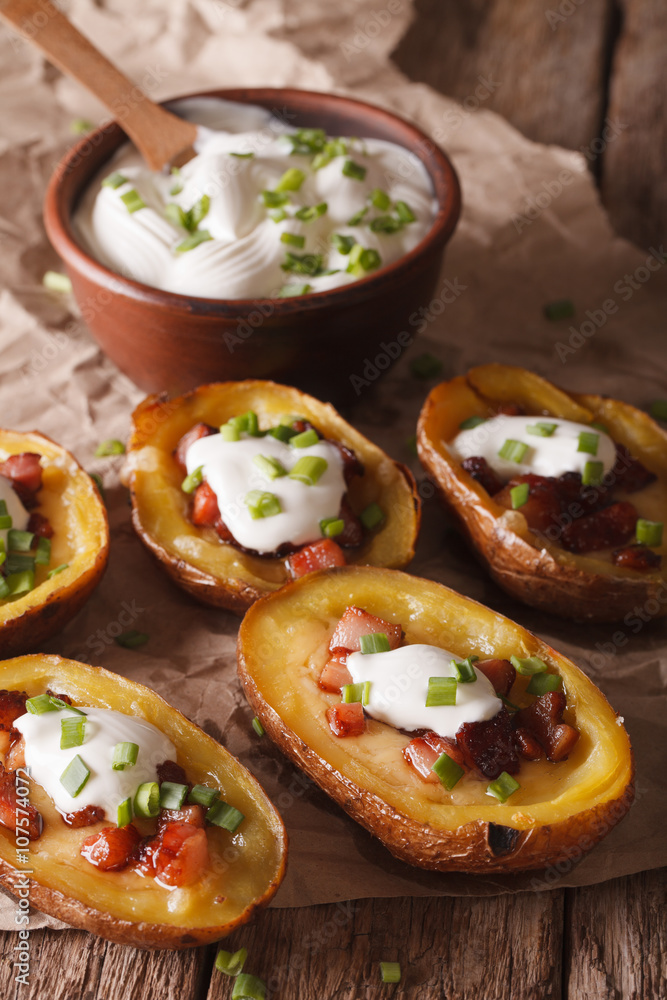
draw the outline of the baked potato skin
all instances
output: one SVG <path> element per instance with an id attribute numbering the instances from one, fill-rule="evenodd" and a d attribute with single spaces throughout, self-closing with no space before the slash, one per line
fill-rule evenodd
<path id="1" fill-rule="evenodd" d="M 30 655 L 0 662 L 0 686 L 37 693 L 48 687 L 61 693 L 68 693 L 80 703 L 127 710 L 128 706 L 139 706 L 142 714 L 165 732 L 175 743 L 179 758 L 191 778 L 202 781 L 226 774 L 232 787 L 252 803 L 253 819 L 264 824 L 263 836 L 273 844 L 272 858 L 267 859 L 260 893 L 253 899 L 249 899 L 231 919 L 202 926 L 180 926 L 175 923 L 129 920 L 111 909 L 91 906 L 87 900 L 99 897 L 90 891 L 78 899 L 74 888 L 68 893 L 33 876 L 29 880 L 29 903 L 41 911 L 64 921 L 73 927 L 91 932 L 114 942 L 144 949 L 182 949 L 214 942 L 252 919 L 258 910 L 266 906 L 277 890 L 285 874 L 287 836 L 281 819 L 254 777 L 218 743 L 203 732 L 153 691 L 103 669 L 49 655 Z M 17 896 L 19 887 L 24 887 L 24 873 L 11 862 L 17 857 L 13 833 L 0 826 L 0 885 Z M 113 880 L 119 873 L 99 873 L 91 866 L 86 866 L 87 880 L 99 878 L 107 899 L 113 894 Z M 77 845 L 87 831 L 64 828 Z M 197 762 L 194 775 L 186 766 L 191 753 Z M 69 884 L 78 886 L 76 869 Z M 121 885 L 117 891 L 121 897 L 127 894 Z M 203 759 L 207 770 L 199 774 Z M 37 868 L 34 859 L 29 867 Z"/>
<path id="2" fill-rule="evenodd" d="M 238 672 L 247 697 L 271 739 L 356 821 L 381 840 L 393 855 L 409 864 L 432 870 L 486 874 L 537 870 L 564 860 L 573 865 L 608 833 L 629 809 L 634 797 L 634 763 L 629 740 L 605 698 L 583 674 L 569 661 L 516 624 L 441 585 L 393 571 L 364 567 L 350 567 L 321 572 L 286 586 L 277 594 L 263 598 L 247 613 L 240 630 L 238 648 Z M 463 807 L 449 806 L 447 813 L 449 828 L 416 819 L 346 773 L 347 766 L 333 763 L 298 734 L 265 697 L 261 661 L 267 658 L 260 625 L 264 616 L 275 625 L 281 617 L 280 604 L 321 617 L 325 607 L 341 615 L 346 603 L 357 603 L 380 617 L 385 609 L 394 608 L 396 621 L 414 619 L 421 592 L 425 617 L 434 617 L 440 604 L 456 609 L 460 621 L 468 617 L 461 634 L 472 635 L 478 614 L 481 633 L 491 628 L 513 636 L 531 656 L 534 652 L 559 668 L 569 693 L 582 707 L 590 693 L 595 701 L 600 727 L 605 727 L 614 748 L 615 768 L 613 776 L 601 773 L 593 779 L 597 794 L 609 782 L 614 785 L 606 799 L 584 809 L 575 804 L 566 817 L 536 823 L 528 806 L 505 811 L 489 806 L 489 818 L 457 823 L 454 818 Z M 357 599 L 361 588 L 371 604 Z M 498 821 L 510 814 L 511 823 Z M 493 631 L 486 638 L 493 641 Z M 407 595 L 403 604 L 402 589 Z"/>
<path id="3" fill-rule="evenodd" d="M 182 435 L 200 420 L 216 426 L 237 414 L 253 409 L 266 426 L 288 412 L 301 415 L 310 420 L 323 434 L 352 448 L 366 467 L 366 474 L 349 489 L 359 509 L 377 500 L 388 515 L 385 523 L 359 550 L 347 556 L 353 561 L 396 567 L 405 565 L 412 559 L 420 521 L 420 502 L 414 478 L 406 467 L 389 459 L 381 450 L 344 421 L 330 404 L 324 403 L 293 388 L 268 381 L 252 380 L 241 382 L 216 383 L 200 387 L 174 400 L 163 396 L 150 396 L 135 409 L 124 480 L 131 490 L 133 526 L 142 541 L 173 581 L 201 602 L 242 615 L 256 600 L 289 580 L 283 560 L 250 556 L 219 540 L 210 530 L 194 527 L 187 516 L 187 499 L 180 489 L 181 476 L 171 455 Z M 160 476 L 160 489 L 153 489 L 149 476 Z M 170 508 L 162 516 L 157 507 L 161 502 Z"/>
<path id="4" fill-rule="evenodd" d="M 599 421 L 608 426 L 614 439 L 625 446 L 662 480 L 667 483 L 667 434 L 646 414 L 627 404 L 593 395 L 569 395 L 526 369 L 490 363 L 436 387 L 427 398 L 418 420 L 417 443 L 420 460 L 434 481 L 445 504 L 450 509 L 493 579 L 508 593 L 527 604 L 568 619 L 602 623 L 620 621 L 638 607 L 657 605 L 657 616 L 667 614 L 667 603 L 658 599 L 665 589 L 664 572 L 640 573 L 620 568 L 593 558 L 574 555 L 548 542 L 539 548 L 520 511 L 509 511 L 499 505 L 461 466 L 443 445 L 456 435 L 460 421 L 474 414 L 490 416 L 489 402 L 518 402 L 528 413 L 547 414 L 584 423 Z"/>
<path id="5" fill-rule="evenodd" d="M 35 649 L 57 632 L 80 610 L 100 581 L 108 563 L 109 549 L 109 532 L 106 508 L 95 484 L 72 455 L 58 444 L 39 432 L 18 432 L 2 429 L 0 433 L 0 450 L 12 454 L 35 452 L 59 465 L 46 467 L 43 473 L 43 488 L 40 498 L 47 504 L 56 533 L 53 540 L 54 553 L 63 542 L 62 536 L 69 532 L 77 537 L 77 551 L 71 559 L 62 557 L 51 565 L 70 561 L 69 569 L 49 580 L 45 580 L 23 597 L 11 602 L 0 602 L 0 656 L 12 656 Z M 66 500 L 67 512 L 59 502 L 61 498 Z M 59 551 L 71 551 L 71 547 L 67 546 Z"/>

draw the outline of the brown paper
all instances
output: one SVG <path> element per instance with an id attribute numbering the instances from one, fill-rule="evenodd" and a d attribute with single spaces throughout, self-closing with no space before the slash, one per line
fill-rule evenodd
<path id="1" fill-rule="evenodd" d="M 423 480 L 424 525 L 411 571 L 446 583 L 518 620 L 576 661 L 594 679 L 624 718 L 634 745 L 637 764 L 637 800 L 628 817 L 581 864 L 524 876 L 489 878 L 429 873 L 401 864 L 287 762 L 267 739 L 258 740 L 235 674 L 236 617 L 200 606 L 169 583 L 132 532 L 126 491 L 118 481 L 121 460 L 92 457 L 99 440 L 127 436 L 130 412 L 142 394 L 98 352 L 69 297 L 46 292 L 41 283 L 44 270 L 61 266 L 46 241 L 40 219 L 42 197 L 50 172 L 69 141 L 68 126 L 73 117 L 101 118 L 99 106 L 73 84 L 45 68 L 25 43 L 0 30 L 0 285 L 0 398 L 5 425 L 41 430 L 71 449 L 89 471 L 101 473 L 106 487 L 112 535 L 111 561 L 103 583 L 82 612 L 44 649 L 105 667 L 151 686 L 233 752 L 257 775 L 284 816 L 291 842 L 288 876 L 276 899 L 277 906 L 296 906 L 367 896 L 480 895 L 592 883 L 667 864 L 662 746 L 667 713 L 665 624 L 573 625 L 521 606 L 499 591 L 479 568 L 437 504 L 430 484 Z M 496 360 L 530 367 L 572 390 L 610 393 L 645 408 L 652 399 L 667 397 L 667 356 L 661 338 L 667 298 L 664 273 L 653 268 L 663 248 L 641 251 L 613 235 L 581 154 L 529 143 L 499 117 L 483 109 L 483 96 L 461 108 L 422 85 L 409 84 L 386 58 L 408 20 L 409 6 L 393 1 L 391 17 L 378 35 L 371 30 L 372 4 L 347 1 L 325 20 L 318 5 L 190 1 L 181 4 L 113 2 L 103 6 L 80 0 L 70 8 L 76 23 L 158 99 L 208 86 L 289 84 L 321 90 L 355 86 L 354 93 L 415 120 L 449 151 L 461 176 L 465 208 L 432 303 L 424 303 L 423 329 L 389 376 L 375 378 L 375 359 L 351 374 L 360 377 L 358 403 L 345 415 L 366 434 L 424 478 L 406 445 L 429 385 L 410 376 L 408 360 L 427 349 L 442 359 L 446 378 L 480 362 Z M 548 323 L 541 314 L 544 302 L 570 297 L 578 309 L 574 322 Z M 150 633 L 148 645 L 133 651 L 118 648 L 112 635 L 128 626 Z M 0 928 L 13 926 L 14 902 L 0 900 Z"/>

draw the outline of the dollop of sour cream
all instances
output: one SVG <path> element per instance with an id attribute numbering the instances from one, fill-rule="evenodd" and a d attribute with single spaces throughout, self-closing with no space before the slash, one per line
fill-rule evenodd
<path id="1" fill-rule="evenodd" d="M 548 416 L 513 416 L 501 414 L 487 420 L 473 428 L 462 430 L 449 445 L 450 449 L 460 461 L 475 456 L 483 457 L 500 478 L 505 482 L 518 475 L 533 474 L 548 477 L 558 477 L 567 472 L 583 473 L 587 463 L 593 461 L 603 463 L 603 475 L 611 471 L 616 461 L 615 444 L 608 434 L 584 424 Z M 527 445 L 527 450 L 519 462 L 503 459 L 499 453 L 507 440 L 517 441 Z M 540 424 L 556 426 L 549 436 L 542 436 L 529 430 Z M 585 446 L 589 445 L 589 437 L 594 443 L 594 451 L 580 450 L 580 437 L 586 434 Z"/>
<path id="2" fill-rule="evenodd" d="M 12 519 L 12 528 L 19 530 L 26 530 L 28 525 L 29 518 L 29 514 L 23 505 L 20 499 L 14 490 L 10 482 L 6 477 L 0 476 L 0 500 L 4 501 L 7 509 L 7 513 Z M 4 544 L 4 551 L 7 551 L 8 529 L 0 529 L 0 538 Z"/>
<path id="3" fill-rule="evenodd" d="M 202 438 L 193 443 L 187 451 L 186 465 L 189 475 L 201 467 L 205 480 L 216 494 L 221 517 L 241 546 L 260 552 L 272 552 L 287 543 L 299 546 L 322 538 L 320 520 L 337 517 L 346 487 L 343 474 L 343 460 L 337 447 L 323 440 L 306 448 L 294 447 L 271 436 L 253 437 L 243 432 L 238 441 L 225 441 L 219 433 Z M 254 490 L 269 492 L 278 498 L 282 512 L 267 517 L 253 518 L 245 498 Z M 326 461 L 327 467 L 317 482 L 312 486 L 288 476 L 300 459 L 308 456 L 318 457 Z M 288 474 L 270 480 L 262 473 L 253 460 L 259 455 L 279 461 Z"/>
<path id="4" fill-rule="evenodd" d="M 462 724 L 492 719 L 503 706 L 485 674 L 475 670 L 477 681 L 458 685 L 455 705 L 426 707 L 429 677 L 457 677 L 450 661 L 461 658 L 447 650 L 429 644 L 412 644 L 385 652 L 369 654 L 354 652 L 347 657 L 347 667 L 355 683 L 370 681 L 369 701 L 363 708 L 368 715 L 391 726 L 408 731 L 426 729 L 444 737 L 455 737 Z"/>
<path id="5" fill-rule="evenodd" d="M 176 750 L 171 741 L 153 725 L 144 719 L 129 716 L 115 710 L 84 707 L 85 717 L 83 745 L 64 750 L 60 748 L 61 720 L 74 714 L 65 710 L 46 712 L 40 715 L 25 713 L 13 725 L 24 735 L 26 768 L 33 779 L 42 786 L 62 813 L 71 813 L 92 805 L 104 808 L 107 821 L 116 822 L 118 806 L 129 797 L 133 798 L 140 783 L 157 781 L 157 765 L 168 759 L 176 761 Z M 77 754 L 92 773 L 80 792 L 75 798 L 67 791 L 60 779 L 67 766 Z M 133 742 L 139 747 L 136 764 L 123 770 L 112 770 L 113 748 L 120 742 Z"/>
<path id="6" fill-rule="evenodd" d="M 351 256 L 341 252 L 330 239 L 335 233 L 378 253 L 384 266 L 412 250 L 431 228 L 437 207 L 430 178 L 421 161 L 400 146 L 376 139 L 346 140 L 346 152 L 334 156 L 318 169 L 313 169 L 313 154 L 295 154 L 287 136 L 295 130 L 261 108 L 221 101 L 197 102 L 179 102 L 179 113 L 215 122 L 215 128 L 200 126 L 195 155 L 175 176 L 149 171 L 134 148 L 125 146 L 88 190 L 74 216 L 75 229 L 84 246 L 103 264 L 130 278 L 170 292 L 216 299 L 275 297 L 301 289 L 316 292 L 347 284 L 367 275 L 365 271 L 348 272 Z M 207 197 L 208 209 L 196 228 L 211 237 L 186 250 L 182 247 L 189 233 L 178 221 L 178 208 L 188 212 Z M 302 184 L 284 191 L 285 204 L 265 205 L 263 191 L 275 192 L 285 172 L 295 168 L 305 174 Z M 284 271 L 287 253 L 321 255 L 321 265 L 315 274 Z M 374 218 L 396 216 L 396 202 L 404 202 L 415 217 L 390 233 L 371 228 Z M 326 206 L 323 212 L 310 220 L 296 217 L 301 209 Z M 377 208 L 369 198 L 378 189 L 387 194 L 388 206 Z M 113 173 L 124 179 L 115 187 L 102 182 Z M 354 226 L 349 222 L 361 211 L 365 216 Z M 360 169 L 353 170 L 344 166 L 350 160 Z"/>

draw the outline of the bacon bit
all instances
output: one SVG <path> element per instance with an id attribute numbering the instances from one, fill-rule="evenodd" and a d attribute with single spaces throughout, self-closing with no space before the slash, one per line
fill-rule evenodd
<path id="1" fill-rule="evenodd" d="M 519 728 L 515 733 L 517 746 L 520 756 L 528 760 L 539 760 L 543 755 L 543 751 L 541 746 L 537 740 L 527 729 Z"/>
<path id="2" fill-rule="evenodd" d="M 361 636 L 372 633 L 386 633 L 391 649 L 397 648 L 400 644 L 402 636 L 402 625 L 394 624 L 373 615 L 362 609 L 355 606 L 348 606 L 335 628 L 329 647 L 332 652 L 340 649 L 350 651 L 360 651 L 360 640 Z"/>
<path id="3" fill-rule="evenodd" d="M 207 482 L 202 482 L 196 489 L 194 493 L 192 502 L 191 519 L 193 523 L 198 526 L 214 526 L 220 518 L 220 514 L 217 497 L 211 486 Z"/>
<path id="4" fill-rule="evenodd" d="M 205 828 L 205 810 L 201 805 L 195 804 L 189 804 L 178 810 L 168 809 L 162 809 L 158 818 L 158 834 L 168 825 L 174 823 L 185 824 L 203 829 Z"/>
<path id="5" fill-rule="evenodd" d="M 440 779 L 432 770 L 433 765 L 443 753 L 447 754 L 451 759 L 465 770 L 469 770 L 463 754 L 455 739 L 440 736 L 434 732 L 428 732 L 422 737 L 415 737 L 403 750 L 403 755 L 406 761 L 418 774 L 424 782 L 437 783 Z"/>
<path id="6" fill-rule="evenodd" d="M 606 495 L 608 491 L 605 485 L 597 486 L 583 486 L 581 475 L 577 472 L 565 472 L 556 481 L 562 512 L 569 513 L 572 505 L 580 505 L 587 509 L 588 513 L 602 509 L 608 501 Z"/>
<path id="7" fill-rule="evenodd" d="M 88 862 L 103 871 L 117 871 L 126 868 L 134 858 L 141 840 L 141 836 L 133 824 L 122 827 L 107 827 L 85 839 L 81 844 L 80 853 Z"/>
<path id="8" fill-rule="evenodd" d="M 635 570 L 641 572 L 649 572 L 661 567 L 662 559 L 661 555 L 644 545 L 640 544 L 635 544 L 623 548 L 617 549 L 612 552 L 612 561 L 615 565 Z"/>
<path id="9" fill-rule="evenodd" d="M 562 528 L 561 545 L 570 552 L 583 553 L 623 545 L 634 533 L 638 514 L 633 504 L 626 502 L 618 502 L 599 511 L 573 520 Z"/>
<path id="10" fill-rule="evenodd" d="M 337 448 L 340 452 L 343 463 L 343 474 L 346 485 L 349 485 L 351 480 L 356 476 L 363 476 L 365 471 L 363 465 L 353 450 L 335 440 L 326 439 L 328 443 Z"/>
<path id="11" fill-rule="evenodd" d="M 330 658 L 320 674 L 319 683 L 320 688 L 331 693 L 339 693 L 344 684 L 351 684 L 353 680 L 346 665 L 347 653 L 338 653 Z"/>
<path id="12" fill-rule="evenodd" d="M 308 430 L 315 430 L 319 437 L 321 437 L 320 433 L 313 425 L 310 421 L 306 420 L 296 420 L 291 424 L 292 429 L 299 433 L 303 433 Z"/>
<path id="13" fill-rule="evenodd" d="M 496 415 L 507 415 L 512 416 L 523 415 L 525 412 L 523 408 L 518 404 L 514 402 L 503 402 L 496 405 Z"/>
<path id="14" fill-rule="evenodd" d="M 561 504 L 557 482 L 554 478 L 540 476 L 533 474 L 527 474 L 512 478 L 494 497 L 495 502 L 508 509 L 512 509 L 511 491 L 513 487 L 525 483 L 529 484 L 529 495 L 527 501 L 519 508 L 520 512 L 525 518 L 529 528 L 543 533 L 554 524 L 558 524 L 558 518 L 561 512 Z"/>
<path id="15" fill-rule="evenodd" d="M 62 818 L 67 825 L 74 828 L 82 828 L 102 821 L 106 818 L 104 809 L 95 805 L 90 805 L 75 812 L 62 814 Z"/>
<path id="16" fill-rule="evenodd" d="M 48 695 L 51 697 L 55 697 L 69 705 L 73 704 L 72 698 L 65 694 L 61 693 L 57 693 L 47 688 L 46 693 Z"/>
<path id="17" fill-rule="evenodd" d="M 8 732 L 12 729 L 15 721 L 27 711 L 25 707 L 28 696 L 26 692 L 21 692 L 14 690 L 0 690 L 0 730 Z"/>
<path id="18" fill-rule="evenodd" d="M 25 832 L 30 840 L 37 840 L 41 834 L 43 823 L 41 815 L 32 804 L 18 803 L 17 799 L 16 774 L 12 771 L 8 771 L 0 763 L 0 824 L 13 831 L 17 830 L 19 818 L 21 822 L 20 828 Z M 23 825 L 27 817 L 28 826 Z M 21 809 L 21 814 L 18 813 L 17 809 Z"/>
<path id="19" fill-rule="evenodd" d="M 360 702 L 342 703 L 329 707 L 325 713 L 331 730 L 335 736 L 340 737 L 357 736 L 363 733 L 365 725 L 363 709 Z"/>
<path id="20" fill-rule="evenodd" d="M 287 558 L 287 565 L 295 579 L 317 570 L 346 565 L 345 555 L 339 545 L 331 539 L 324 539 L 310 545 L 305 546 Z"/>
<path id="21" fill-rule="evenodd" d="M 613 470 L 617 487 L 622 490 L 629 493 L 636 492 L 657 479 L 656 475 L 648 470 L 638 459 L 634 458 L 625 446 L 616 443 L 616 460 Z"/>
<path id="22" fill-rule="evenodd" d="M 461 464 L 463 469 L 491 495 L 495 495 L 502 489 L 503 485 L 501 481 L 494 471 L 483 457 L 479 456 L 473 456 L 463 460 Z"/>
<path id="23" fill-rule="evenodd" d="M 49 539 L 53 537 L 54 531 L 49 521 L 45 516 L 38 512 L 32 512 L 28 522 L 27 530 L 38 536 Z"/>
<path id="24" fill-rule="evenodd" d="M 10 480 L 15 491 L 25 507 L 33 507 L 37 501 L 35 495 L 42 486 L 42 471 L 39 454 L 26 452 L 18 455 L 12 455 L 6 460 L 0 463 L 0 475 Z"/>
<path id="25" fill-rule="evenodd" d="M 530 706 L 517 711 L 513 719 L 514 725 L 519 729 L 524 729 L 533 736 L 544 750 L 549 761 L 558 762 L 566 759 L 579 738 L 579 730 L 561 721 L 566 705 L 566 698 L 564 692 L 549 692 L 537 698 Z"/>
<path id="26" fill-rule="evenodd" d="M 504 771 L 514 775 L 519 769 L 519 761 L 509 714 L 504 706 L 497 715 L 490 720 L 463 724 L 457 732 L 457 741 L 468 767 L 474 768 L 490 779 L 496 778 Z"/>
<path id="27" fill-rule="evenodd" d="M 359 518 L 352 509 L 346 495 L 342 499 L 338 517 L 344 521 L 345 525 L 343 532 L 335 538 L 336 542 L 339 546 L 346 547 L 357 547 L 362 544 L 364 535 L 362 523 Z"/>
<path id="28" fill-rule="evenodd" d="M 165 884 L 179 887 L 190 885 L 199 880 L 209 864 L 209 856 L 206 832 L 201 827 L 176 821 L 167 823 L 158 834 L 144 845 L 138 867 L 148 871 Z"/>
<path id="29" fill-rule="evenodd" d="M 516 678 L 516 670 L 509 660 L 503 659 L 489 659 L 474 663 L 474 667 L 482 672 L 492 684 L 497 694 L 508 697 L 512 687 Z"/>
<path id="30" fill-rule="evenodd" d="M 179 764 L 172 760 L 168 759 L 157 765 L 156 769 L 158 782 L 171 782 L 179 784 L 188 784 L 185 770 Z"/>
<path id="31" fill-rule="evenodd" d="M 5 766 L 7 770 L 13 772 L 20 768 L 25 768 L 25 740 L 22 734 L 18 730 L 12 729 L 10 735 L 10 745 L 5 758 Z"/>
<path id="32" fill-rule="evenodd" d="M 176 448 L 173 453 L 174 458 L 181 471 L 184 475 L 187 472 L 186 457 L 189 447 L 200 439 L 219 432 L 217 429 L 207 424 L 199 422 L 181 437 Z"/>

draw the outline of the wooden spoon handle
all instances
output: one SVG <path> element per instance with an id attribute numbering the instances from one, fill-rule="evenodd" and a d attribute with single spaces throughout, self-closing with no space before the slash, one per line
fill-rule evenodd
<path id="1" fill-rule="evenodd" d="M 86 87 L 106 106 L 139 150 L 150 168 L 158 171 L 180 153 L 179 162 L 185 162 L 195 152 L 190 149 L 197 133 L 196 126 L 177 117 L 153 102 L 130 80 L 111 63 L 81 34 L 50 0 L 0 0 L 0 17 L 41 50 L 51 63 Z"/>

